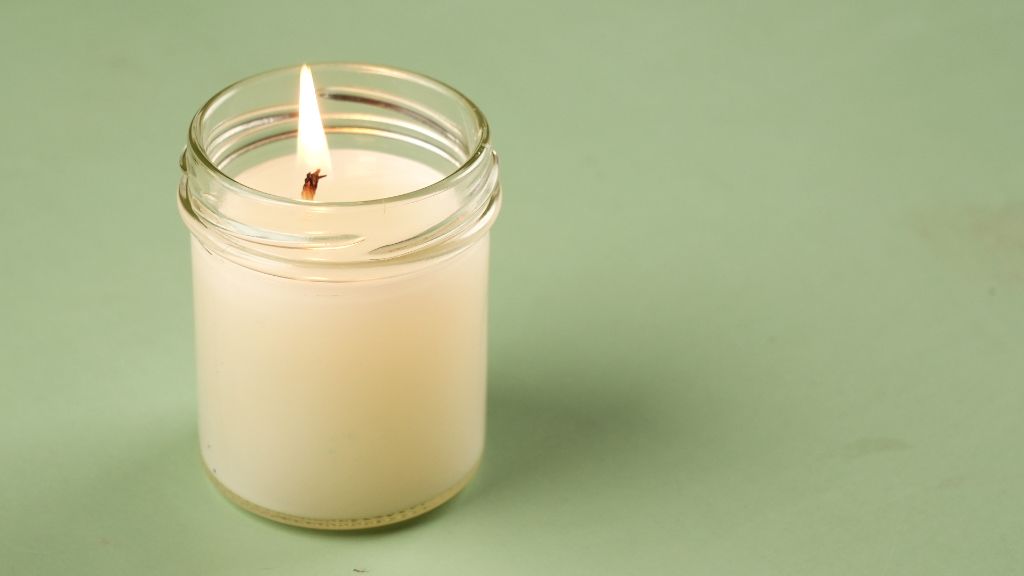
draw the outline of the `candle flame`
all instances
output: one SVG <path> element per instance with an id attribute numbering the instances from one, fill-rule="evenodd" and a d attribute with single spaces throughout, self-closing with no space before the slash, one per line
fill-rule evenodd
<path id="1" fill-rule="evenodd" d="M 307 65 L 303 65 L 300 72 L 299 113 L 297 144 L 297 157 L 303 172 L 312 172 L 316 170 L 327 172 L 331 171 L 331 163 L 330 154 L 317 100 L 317 94 L 311 71 Z"/>

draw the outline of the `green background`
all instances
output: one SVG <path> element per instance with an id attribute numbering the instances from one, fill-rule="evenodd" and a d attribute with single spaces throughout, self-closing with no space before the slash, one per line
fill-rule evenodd
<path id="1" fill-rule="evenodd" d="M 0 216 L 0 574 L 353 574 L 694 574 L 761 575 L 1019 574 L 1024 564 L 1024 162 L 1024 4 L 1017 2 L 200 2 L 120 3 L 5 0 L 0 8 L 0 178 L 5 200 Z M 187 234 L 176 213 L 177 161 L 190 117 L 211 94 L 238 78 L 273 67 L 322 60 L 370 61 L 417 70 L 458 86 L 488 113 L 503 162 L 504 209 L 494 233 L 488 450 L 480 476 L 452 504 L 406 527 L 363 534 L 325 534 L 289 528 L 255 518 L 224 501 L 204 479 L 197 453 Z"/>

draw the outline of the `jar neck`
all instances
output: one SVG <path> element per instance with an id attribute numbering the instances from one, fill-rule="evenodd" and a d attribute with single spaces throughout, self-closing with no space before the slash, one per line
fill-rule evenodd
<path id="1" fill-rule="evenodd" d="M 399 274 L 437 258 L 456 253 L 486 234 L 501 207 L 497 157 L 490 143 L 486 120 L 477 108 L 461 94 L 442 83 L 409 72 L 373 66 L 335 63 L 312 66 L 318 82 L 321 113 L 331 147 L 384 153 L 420 163 L 447 176 L 425 187 L 386 198 L 340 202 L 325 202 L 288 198 L 245 186 L 235 179 L 244 169 L 294 151 L 298 114 L 295 96 L 299 68 L 277 70 L 244 80 L 215 95 L 197 114 L 190 127 L 188 144 L 182 156 L 179 201 L 182 217 L 194 236 L 208 249 L 245 266 L 274 275 L 313 280 L 343 280 L 372 274 L 382 276 Z"/>

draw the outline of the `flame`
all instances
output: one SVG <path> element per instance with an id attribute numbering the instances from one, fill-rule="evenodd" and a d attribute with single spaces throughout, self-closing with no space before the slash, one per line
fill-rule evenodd
<path id="1" fill-rule="evenodd" d="M 312 172 L 318 170 L 325 172 L 331 172 L 331 158 L 317 100 L 317 94 L 310 69 L 307 65 L 303 65 L 300 72 L 299 113 L 297 144 L 297 155 L 300 166 L 304 172 Z"/>

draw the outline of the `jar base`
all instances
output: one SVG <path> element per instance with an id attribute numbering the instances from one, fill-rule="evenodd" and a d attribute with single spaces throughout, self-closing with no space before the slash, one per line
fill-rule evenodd
<path id="1" fill-rule="evenodd" d="M 309 529 L 342 531 L 378 528 L 406 521 L 425 514 L 437 508 L 457 495 L 475 476 L 479 468 L 479 461 L 469 472 L 453 486 L 440 494 L 420 504 L 395 512 L 378 516 L 349 519 L 322 519 L 297 516 L 272 510 L 254 503 L 240 496 L 220 482 L 204 463 L 203 468 L 211 482 L 221 494 L 234 504 L 251 513 L 280 523 Z"/>

